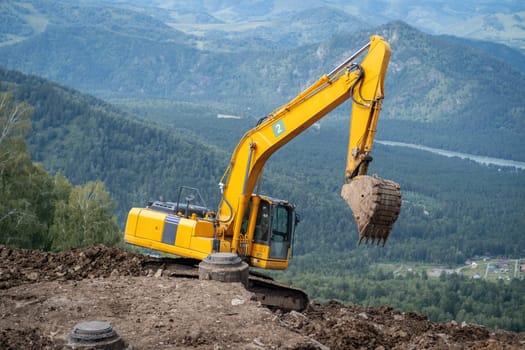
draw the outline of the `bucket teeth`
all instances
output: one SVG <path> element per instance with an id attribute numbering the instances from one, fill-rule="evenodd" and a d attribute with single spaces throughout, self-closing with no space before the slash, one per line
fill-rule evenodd
<path id="1" fill-rule="evenodd" d="M 394 223 L 397 219 L 401 206 L 401 193 L 399 184 L 392 181 L 373 176 L 364 175 L 355 177 L 350 183 L 343 185 L 341 195 L 351 208 L 358 229 L 359 235 L 358 241 L 359 245 L 364 239 L 365 245 L 369 242 L 384 245 L 385 244 Z"/>

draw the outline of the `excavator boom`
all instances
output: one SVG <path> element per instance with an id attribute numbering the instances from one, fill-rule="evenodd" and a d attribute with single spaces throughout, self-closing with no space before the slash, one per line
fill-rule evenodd
<path id="1" fill-rule="evenodd" d="M 367 180 L 366 175 L 374 138 L 384 92 L 384 81 L 390 57 L 390 46 L 382 37 L 374 35 L 366 45 L 328 74 L 324 75 L 316 82 L 289 102 L 271 113 L 258 125 L 246 133 L 239 143 L 232 155 L 230 164 L 223 177 L 223 198 L 218 211 L 220 226 L 219 232 L 233 236 L 232 247 L 237 250 L 241 240 L 246 242 L 248 252 L 253 238 L 248 231 L 248 237 L 242 238 L 241 226 L 251 194 L 262 173 L 264 165 L 273 153 L 348 99 L 353 100 L 345 184 L 342 191 L 343 197 L 351 208 L 359 230 L 359 240 L 386 241 L 391 228 L 397 217 L 401 204 L 401 193 L 397 184 L 374 177 Z M 360 63 L 354 61 L 369 50 Z M 367 198 L 363 202 L 360 198 Z"/>

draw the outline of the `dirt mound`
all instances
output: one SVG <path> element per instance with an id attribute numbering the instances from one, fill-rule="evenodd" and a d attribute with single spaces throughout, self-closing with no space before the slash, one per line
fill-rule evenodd
<path id="1" fill-rule="evenodd" d="M 504 349 L 522 349 L 525 345 L 525 334 L 520 335 L 510 332 L 488 329 L 482 326 L 465 324 L 459 325 L 453 321 L 449 323 L 436 323 L 429 321 L 425 315 L 411 312 L 404 313 L 387 306 L 376 308 L 369 308 L 357 306 L 346 306 L 336 302 L 332 302 L 324 305 L 315 305 L 303 314 L 289 313 L 282 317 L 302 334 L 313 334 L 317 340 L 333 349 Z"/>
<path id="2" fill-rule="evenodd" d="M 112 274 L 122 274 L 128 276 L 139 276 L 144 273 L 143 265 L 147 258 L 141 255 L 133 254 L 117 248 L 109 248 L 102 245 L 81 249 L 76 249 L 65 252 L 55 253 L 24 249 L 13 249 L 0 244 L 0 289 L 5 289 L 24 284 L 44 281 L 65 280 L 80 280 L 85 278 L 108 277 Z"/>
<path id="3" fill-rule="evenodd" d="M 161 267 L 151 270 L 150 258 L 118 249 L 99 246 L 59 253 L 50 253 L 0 246 L 0 349 L 67 349 L 66 337 L 78 323 L 95 320 L 109 322 L 132 349 L 376 349 L 521 349 L 525 347 L 525 334 L 489 329 L 476 325 L 431 322 L 422 314 L 401 312 L 389 307 L 371 308 L 344 305 L 334 302 L 323 305 L 312 303 L 305 312 L 272 312 L 253 300 L 253 295 L 237 283 L 230 284 L 164 276 Z"/>

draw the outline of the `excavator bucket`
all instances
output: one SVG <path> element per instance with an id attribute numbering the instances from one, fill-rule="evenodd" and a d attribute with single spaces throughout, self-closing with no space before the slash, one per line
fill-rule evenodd
<path id="1" fill-rule="evenodd" d="M 342 187 L 341 194 L 350 207 L 357 225 L 359 234 L 358 243 L 360 244 L 364 238 L 366 244 L 370 241 L 379 244 L 381 241 L 384 245 L 395 221 L 399 214 L 401 206 L 401 193 L 399 184 L 389 180 L 382 179 L 376 176 L 362 175 L 354 178 Z"/>

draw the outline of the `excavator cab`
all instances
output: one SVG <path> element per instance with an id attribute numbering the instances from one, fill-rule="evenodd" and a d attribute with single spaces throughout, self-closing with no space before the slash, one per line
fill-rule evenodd
<path id="1" fill-rule="evenodd" d="M 250 256 L 250 264 L 253 266 L 270 269 L 286 269 L 288 265 L 288 261 L 291 254 L 293 239 L 295 228 L 299 221 L 294 205 L 286 201 L 264 196 L 253 195 L 247 213 L 243 222 L 243 232 L 253 232 Z"/>

